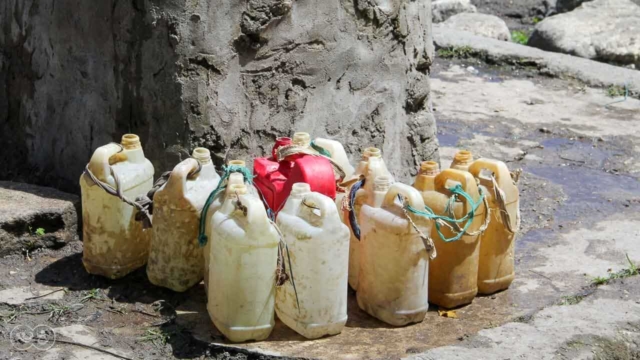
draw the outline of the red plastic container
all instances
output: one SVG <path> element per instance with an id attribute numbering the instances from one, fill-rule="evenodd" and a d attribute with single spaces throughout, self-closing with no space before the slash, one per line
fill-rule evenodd
<path id="1" fill-rule="evenodd" d="M 278 162 L 276 158 L 277 150 L 280 146 L 291 145 L 291 138 L 277 138 L 272 152 L 272 156 L 268 158 L 255 158 L 254 163 L 254 184 L 260 191 L 266 205 L 275 213 L 279 211 L 288 197 L 294 183 L 304 182 L 309 184 L 312 192 L 319 192 L 335 200 L 336 194 L 336 182 L 333 168 L 329 160 L 321 156 L 299 155 L 293 155 L 282 161 Z"/>

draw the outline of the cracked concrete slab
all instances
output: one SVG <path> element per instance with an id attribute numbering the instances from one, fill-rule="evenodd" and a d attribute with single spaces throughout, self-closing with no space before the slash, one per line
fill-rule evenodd
<path id="1" fill-rule="evenodd" d="M 576 305 L 553 306 L 540 311 L 525 323 L 513 322 L 494 328 L 480 331 L 477 335 L 456 345 L 437 348 L 421 354 L 406 358 L 427 360 L 444 359 L 470 360 L 491 359 L 550 359 L 579 358 L 579 353 L 592 358 L 595 351 L 589 343 L 577 343 L 575 339 L 589 336 L 602 338 L 617 339 L 627 344 L 636 357 L 640 354 L 640 301 L 640 277 L 636 276 L 608 286 L 602 286 L 593 294 Z M 567 351 L 567 347 L 572 345 L 582 351 L 572 350 L 572 357 L 562 357 L 562 353 Z M 600 359 L 623 359 L 615 354 L 608 353 Z"/>

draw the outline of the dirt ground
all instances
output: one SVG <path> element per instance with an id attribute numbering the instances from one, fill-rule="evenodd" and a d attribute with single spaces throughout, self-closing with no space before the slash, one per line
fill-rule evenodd
<path id="1" fill-rule="evenodd" d="M 521 192 L 522 228 L 516 244 L 517 279 L 509 290 L 488 297 L 478 297 L 471 305 L 456 309 L 457 319 L 440 317 L 436 308 L 431 309 L 423 323 L 401 328 L 392 328 L 362 313 L 350 292 L 349 321 L 342 335 L 307 342 L 279 322 L 268 341 L 230 346 L 211 324 L 206 313 L 204 286 L 199 285 L 182 294 L 150 285 L 143 268 L 120 280 L 112 281 L 87 274 L 81 264 L 82 243 L 75 242 L 59 250 L 42 249 L 30 254 L 13 255 L 0 260 L 0 359 L 128 358 L 133 359 L 268 359 L 280 356 L 335 359 L 386 358 L 393 359 L 422 353 L 430 349 L 463 342 L 482 330 L 496 328 L 505 323 L 526 321 L 542 310 L 576 297 L 586 298 L 596 290 L 598 277 L 605 277 L 627 268 L 627 255 L 636 262 L 640 260 L 640 233 L 636 222 L 640 219 L 640 150 L 637 140 L 640 135 L 640 101 L 631 98 L 614 104 L 604 89 L 591 89 L 576 81 L 546 78 L 529 69 L 491 66 L 472 60 L 438 60 L 432 72 L 433 107 L 436 115 L 443 167 L 447 167 L 457 149 L 471 149 L 476 155 L 503 160 L 513 169 L 524 169 L 519 184 Z M 56 329 L 59 341 L 44 353 L 34 348 L 19 352 L 10 341 L 12 330 L 21 325 L 33 328 L 41 324 Z M 616 348 L 616 341 L 585 336 L 575 340 Z"/>

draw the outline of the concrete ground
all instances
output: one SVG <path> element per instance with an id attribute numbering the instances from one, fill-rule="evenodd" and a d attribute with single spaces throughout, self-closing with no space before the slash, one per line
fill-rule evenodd
<path id="1" fill-rule="evenodd" d="M 591 88 L 578 78 L 562 79 L 541 75 L 538 68 L 500 63 L 491 65 L 475 58 L 461 59 L 439 59 L 432 70 L 433 107 L 436 115 L 443 167 L 447 167 L 457 149 L 470 149 L 476 156 L 504 160 L 512 169 L 523 168 L 519 186 L 521 191 L 522 227 L 516 246 L 517 277 L 509 290 L 490 296 L 477 298 L 471 305 L 456 309 L 457 319 L 441 317 L 434 307 L 423 323 L 401 328 L 390 328 L 361 312 L 350 293 L 349 320 L 343 334 L 308 342 L 279 323 L 268 341 L 236 345 L 226 344 L 206 316 L 204 291 L 200 285 L 181 295 L 150 285 L 142 269 L 119 281 L 109 281 L 86 274 L 81 264 L 81 243 L 75 242 L 59 250 L 45 250 L 0 258 L 0 359 L 34 358 L 57 359 L 75 358 L 86 359 L 152 359 L 175 358 L 262 359 L 280 356 L 337 359 L 394 359 L 403 357 L 425 359 L 632 359 L 640 358 L 640 277 L 634 275 L 631 263 L 640 264 L 640 101 L 634 98 L 610 97 L 606 88 Z M 44 352 L 35 347 L 19 352 L 10 333 L 18 326 L 36 327 L 39 323 L 53 328 L 59 341 Z"/>

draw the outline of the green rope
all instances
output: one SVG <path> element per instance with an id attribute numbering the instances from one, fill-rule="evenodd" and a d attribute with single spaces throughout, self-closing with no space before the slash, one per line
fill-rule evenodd
<path id="1" fill-rule="evenodd" d="M 311 141 L 310 146 L 316 151 L 322 155 L 326 157 L 331 158 L 331 153 L 324 148 L 316 144 L 315 141 Z"/>
<path id="2" fill-rule="evenodd" d="M 231 173 L 235 172 L 240 173 L 243 175 L 245 183 L 252 184 L 253 176 L 247 167 L 235 165 L 231 165 L 227 166 L 223 166 L 223 173 L 217 187 L 211 192 L 204 205 L 200 217 L 198 241 L 201 247 L 205 246 L 208 240 L 205 233 L 207 213 L 212 203 L 219 193 L 226 189 L 228 179 Z"/>
<path id="3" fill-rule="evenodd" d="M 450 242 L 459 240 L 461 238 L 471 225 L 475 216 L 475 213 L 482 202 L 485 195 L 480 187 L 480 197 L 478 202 L 474 202 L 470 195 L 463 190 L 461 185 L 458 184 L 452 188 L 448 189 L 453 195 L 450 197 L 445 210 L 452 213 L 453 206 L 458 196 L 464 197 L 472 206 L 468 213 L 463 217 L 459 219 L 458 218 L 435 214 L 433 210 L 426 205 L 424 211 L 414 208 L 407 204 L 405 206 L 409 212 L 434 220 L 439 237 L 445 242 Z M 448 238 L 442 233 L 440 223 L 437 221 L 440 220 L 451 223 L 465 223 L 461 231 L 453 237 Z"/>

